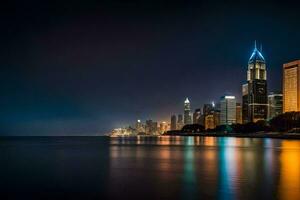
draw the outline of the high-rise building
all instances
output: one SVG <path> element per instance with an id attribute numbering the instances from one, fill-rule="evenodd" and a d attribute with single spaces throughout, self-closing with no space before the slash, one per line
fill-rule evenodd
<path id="1" fill-rule="evenodd" d="M 168 132 L 168 124 L 165 122 L 161 122 L 160 125 L 160 129 L 159 130 L 160 134 L 162 134 L 166 132 L 167 130 Z"/>
<path id="2" fill-rule="evenodd" d="M 200 124 L 201 122 L 200 123 L 201 115 L 201 110 L 199 107 L 197 110 L 196 108 L 193 114 L 193 123 L 196 124 Z"/>
<path id="3" fill-rule="evenodd" d="M 200 117 L 199 122 L 199 124 L 203 126 L 204 128 L 205 126 L 205 117 L 203 113 Z"/>
<path id="4" fill-rule="evenodd" d="M 213 105 L 215 104 L 204 104 L 203 109 L 203 115 L 205 116 L 209 114 L 210 114 L 213 109 Z"/>
<path id="5" fill-rule="evenodd" d="M 248 113 L 248 84 L 243 84 L 242 87 L 242 123 L 244 124 L 248 122 L 249 122 Z"/>
<path id="6" fill-rule="evenodd" d="M 205 122 L 204 126 L 206 130 L 209 129 L 214 129 L 218 126 L 220 125 L 220 112 L 218 110 L 214 110 L 212 111 L 208 114 L 205 117 L 204 123 Z"/>
<path id="7" fill-rule="evenodd" d="M 236 101 L 235 96 L 222 96 L 220 102 L 220 124 L 223 125 L 230 125 L 236 123 Z"/>
<path id="8" fill-rule="evenodd" d="M 145 127 L 145 133 L 148 135 L 152 134 L 152 120 L 146 120 Z"/>
<path id="9" fill-rule="evenodd" d="M 283 112 L 300 111 L 300 60 L 295 60 L 297 61 L 290 62 L 283 65 Z"/>
<path id="10" fill-rule="evenodd" d="M 215 127 L 219 126 L 220 124 L 220 111 L 219 110 L 215 110 L 213 113 L 214 119 L 214 123 Z"/>
<path id="11" fill-rule="evenodd" d="M 190 102 L 188 98 L 186 98 L 186 100 L 184 102 L 184 122 L 185 126 L 187 124 L 192 124 L 191 110 L 190 106 Z"/>
<path id="12" fill-rule="evenodd" d="M 207 124 L 206 119 L 207 121 L 206 116 L 212 114 L 213 109 L 214 111 L 214 106 L 215 106 L 214 102 L 210 104 L 204 104 L 203 107 L 203 114 L 200 120 L 202 120 L 202 122 L 200 122 L 201 125 L 202 123 L 205 128 Z"/>
<path id="13" fill-rule="evenodd" d="M 269 103 L 268 112 L 268 119 L 271 119 L 275 117 L 280 114 L 282 114 L 283 108 L 283 95 L 278 93 L 270 93 L 272 94 L 268 95 L 268 105 Z"/>
<path id="14" fill-rule="evenodd" d="M 145 131 L 142 123 L 141 120 L 137 120 L 136 125 L 135 123 L 135 128 L 137 132 L 137 133 L 141 133 Z"/>
<path id="15" fill-rule="evenodd" d="M 213 113 L 211 113 L 205 116 L 205 128 L 206 130 L 210 129 L 214 129 L 215 128 L 214 117 Z"/>
<path id="16" fill-rule="evenodd" d="M 240 103 L 237 103 L 236 106 L 236 123 L 238 124 L 242 124 L 243 123 L 242 120 L 242 107 Z"/>
<path id="17" fill-rule="evenodd" d="M 176 120 L 176 115 L 172 115 L 171 118 L 171 125 L 170 129 L 173 130 L 177 130 L 177 120 L 176 122 L 177 118 Z"/>
<path id="18" fill-rule="evenodd" d="M 243 85 L 243 118 L 244 123 L 249 122 L 254 122 L 267 119 L 268 104 L 267 95 L 267 75 L 265 59 L 261 53 L 257 48 L 255 42 L 255 47 L 251 56 L 248 62 L 247 79 L 247 84 Z"/>
<path id="19" fill-rule="evenodd" d="M 182 129 L 184 125 L 183 121 L 183 117 L 182 114 L 180 114 L 178 115 L 177 124 L 177 130 L 181 130 Z"/>
<path id="20" fill-rule="evenodd" d="M 147 135 L 153 135 L 157 134 L 157 122 L 155 122 L 151 120 L 147 120 L 146 123 L 145 127 L 145 131 Z"/>

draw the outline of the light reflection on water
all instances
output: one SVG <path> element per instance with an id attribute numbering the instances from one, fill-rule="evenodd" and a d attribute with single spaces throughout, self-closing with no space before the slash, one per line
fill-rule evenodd
<path id="1" fill-rule="evenodd" d="M 113 181 L 109 183 L 113 191 L 116 180 L 132 186 L 134 188 L 137 180 L 143 179 L 148 183 L 148 187 L 147 191 L 159 194 L 165 197 L 179 199 L 196 199 L 200 197 L 219 199 L 255 199 L 259 198 L 274 199 L 300 199 L 300 141 L 296 141 L 269 139 L 229 138 L 201 137 L 173 137 L 169 137 L 149 138 L 145 137 L 129 138 L 112 138 L 110 141 L 110 176 Z M 134 171 L 129 173 L 132 178 L 128 181 L 120 178 L 118 174 L 127 173 L 129 171 Z M 147 170 L 149 174 L 142 173 Z M 154 177 L 149 178 L 150 173 Z"/>
<path id="2" fill-rule="evenodd" d="M 280 180 L 279 186 L 280 196 L 281 199 L 300 199 L 300 150 L 299 143 L 294 141 L 285 141 L 281 142 L 282 150 L 280 154 L 280 163 L 281 167 Z"/>
<path id="3" fill-rule="evenodd" d="M 0 138 L 0 190 L 2 196 L 8 196 L 12 199 L 137 199 L 244 199 L 278 199 L 287 200 L 300 199 L 300 141 L 272 139 L 262 139 L 219 137 L 148 137 L 126 138 L 91 137 L 20 137 L 16 138 Z"/>

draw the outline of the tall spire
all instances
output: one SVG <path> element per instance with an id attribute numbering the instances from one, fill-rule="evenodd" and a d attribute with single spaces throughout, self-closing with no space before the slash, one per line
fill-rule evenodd
<path id="1" fill-rule="evenodd" d="M 263 46 L 262 48 L 262 43 L 260 47 L 260 52 L 262 52 Z"/>
<path id="2" fill-rule="evenodd" d="M 261 55 L 262 48 L 261 46 L 261 50 L 258 50 L 257 47 L 257 43 L 255 39 L 254 44 L 254 49 L 250 58 L 248 62 L 248 63 L 253 62 L 257 61 L 255 60 L 265 61 L 265 60 L 262 54 Z"/>

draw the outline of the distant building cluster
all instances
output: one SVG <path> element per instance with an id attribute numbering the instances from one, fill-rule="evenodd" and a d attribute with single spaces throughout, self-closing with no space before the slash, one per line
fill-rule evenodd
<path id="1" fill-rule="evenodd" d="M 185 118 L 184 123 L 179 125 L 180 120 L 176 120 L 176 115 L 171 115 L 171 130 L 180 130 L 184 125 L 191 124 L 198 124 L 203 126 L 207 130 L 214 129 L 218 126 L 223 125 L 229 125 L 237 123 L 242 121 L 241 114 L 241 107 L 239 103 L 236 103 L 236 99 L 235 96 L 221 96 L 219 103 L 216 104 L 213 102 L 209 104 L 204 104 L 202 108 L 196 108 L 191 115 L 190 107 L 190 102 L 187 97 L 184 103 L 184 108 Z M 183 115 L 179 114 L 178 119 Z M 189 108 L 187 113 L 187 107 Z M 189 105 L 187 106 L 187 101 Z"/>
<path id="2" fill-rule="evenodd" d="M 170 124 L 164 121 L 159 123 L 152 120 L 146 120 L 144 124 L 141 120 L 137 120 L 134 126 L 130 126 L 123 128 L 118 128 L 113 130 L 110 134 L 112 136 L 136 136 L 140 135 L 155 136 L 160 135 L 164 133 L 169 130 L 170 130 Z"/>
<path id="3" fill-rule="evenodd" d="M 207 130 L 215 129 L 217 127 L 221 125 L 243 124 L 251 122 L 257 122 L 261 120 L 267 121 L 285 112 L 300 111 L 300 60 L 287 63 L 283 65 L 283 83 L 282 92 L 268 92 L 267 85 L 267 70 L 265 60 L 260 50 L 258 50 L 256 44 L 248 62 L 247 77 L 246 83 L 242 85 L 242 89 L 241 93 L 242 99 L 242 103 L 237 102 L 237 98 L 232 95 L 222 95 L 217 103 L 209 103 L 197 108 L 192 112 L 190 99 L 186 98 L 183 104 L 183 114 L 173 114 L 170 119 L 170 123 L 164 122 L 158 123 L 151 120 L 146 120 L 144 124 L 138 119 L 134 128 L 115 129 L 111 135 L 159 135 L 164 133 L 169 130 L 173 131 L 182 129 L 185 125 L 192 124 L 198 124 L 203 126 Z"/>

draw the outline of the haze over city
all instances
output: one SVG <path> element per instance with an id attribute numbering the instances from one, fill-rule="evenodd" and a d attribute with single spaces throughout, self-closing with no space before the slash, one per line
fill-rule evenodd
<path id="1" fill-rule="evenodd" d="M 1 96 L 0 135 L 93 135 L 106 133 L 113 128 L 133 123 L 138 119 L 169 120 L 172 113 L 182 113 L 182 104 L 186 97 L 190 98 L 192 109 L 200 107 L 205 103 L 218 100 L 224 94 L 232 94 L 241 102 L 241 85 L 246 81 L 247 63 L 253 49 L 255 40 L 262 45 L 268 71 L 268 91 L 282 91 L 282 64 L 299 58 L 300 52 L 298 4 L 286 1 L 269 3 L 260 1 L 211 3 L 211 1 L 189 2 L 182 1 L 176 2 L 149 1 L 124 3 L 117 1 L 81 3 L 65 1 L 49 4 L 37 1 L 6 3 L 2 12 L 0 45 L 1 59 Z"/>

